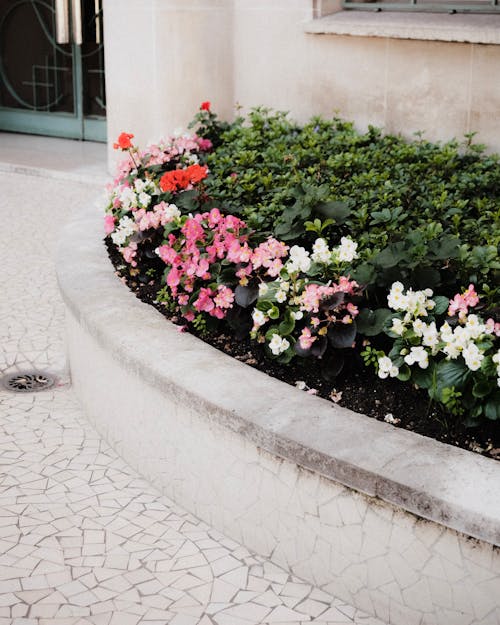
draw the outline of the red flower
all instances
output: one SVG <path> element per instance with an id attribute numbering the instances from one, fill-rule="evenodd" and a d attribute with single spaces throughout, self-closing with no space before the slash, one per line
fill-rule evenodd
<path id="1" fill-rule="evenodd" d="M 165 192 L 169 191 L 174 193 L 179 190 L 185 189 L 189 186 L 197 183 L 204 179 L 207 175 L 207 168 L 197 164 L 193 164 L 184 169 L 180 169 L 169 171 L 163 174 L 160 180 L 160 188 Z"/>
<path id="2" fill-rule="evenodd" d="M 195 184 L 206 178 L 207 174 L 207 168 L 197 164 L 193 164 L 186 169 L 186 173 L 188 176 L 191 183 Z"/>
<path id="3" fill-rule="evenodd" d="M 202 110 L 209 111 L 210 109 L 211 104 L 210 101 L 206 101 L 201 103 L 200 110 Z"/>
<path id="4" fill-rule="evenodd" d="M 123 132 L 119 136 L 116 143 L 114 143 L 113 148 L 116 149 L 127 150 L 134 146 L 132 146 L 131 140 L 135 135 Z"/>

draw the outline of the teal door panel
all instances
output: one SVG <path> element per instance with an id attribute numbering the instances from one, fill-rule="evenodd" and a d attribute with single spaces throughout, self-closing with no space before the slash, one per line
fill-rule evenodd
<path id="1" fill-rule="evenodd" d="M 104 63 L 102 37 L 102 12 L 99 0 L 0 0 L 0 130 L 29 133 L 106 142 Z M 66 30 L 61 34 L 61 24 L 66 25 Z"/>

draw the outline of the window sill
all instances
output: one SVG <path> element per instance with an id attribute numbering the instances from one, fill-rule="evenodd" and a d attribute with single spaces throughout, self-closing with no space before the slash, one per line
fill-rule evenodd
<path id="1" fill-rule="evenodd" d="M 486 14 L 453 14 L 429 13 L 375 12 L 350 10 L 342 11 L 305 23 L 305 32 L 311 34 L 328 34 L 373 37 L 461 42 L 488 44 L 500 44 L 500 15 Z"/>

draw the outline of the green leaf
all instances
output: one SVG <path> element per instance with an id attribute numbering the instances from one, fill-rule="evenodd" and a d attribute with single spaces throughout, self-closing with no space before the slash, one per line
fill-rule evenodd
<path id="1" fill-rule="evenodd" d="M 351 211 L 347 203 L 339 201 L 329 201 L 320 203 L 313 207 L 313 212 L 327 218 L 335 220 L 335 223 L 340 224 L 344 223 Z"/>
<path id="2" fill-rule="evenodd" d="M 351 278 L 361 285 L 367 285 L 373 282 L 376 275 L 376 271 L 373 265 L 366 262 L 361 264 L 357 267 L 351 272 Z"/>
<path id="3" fill-rule="evenodd" d="M 455 387 L 457 389 L 461 389 L 471 377 L 471 372 L 462 360 L 452 360 L 448 361 L 444 360 L 439 363 L 436 368 L 436 375 L 437 385 L 439 389 Z"/>
<path id="4" fill-rule="evenodd" d="M 280 323 L 279 328 L 279 332 L 282 336 L 286 336 L 292 333 L 295 327 L 295 319 L 290 310 L 286 310 L 284 320 Z"/>
<path id="5" fill-rule="evenodd" d="M 419 387 L 425 389 L 429 389 L 432 387 L 434 379 L 434 370 L 435 368 L 432 362 L 427 369 L 422 369 L 419 367 L 415 367 L 412 371 L 412 381 Z"/>
<path id="6" fill-rule="evenodd" d="M 383 308 L 377 309 L 374 311 L 366 308 L 361 310 L 356 319 L 357 329 L 358 332 L 366 336 L 376 336 L 382 332 L 387 321 L 391 318 L 393 314 L 391 310 Z"/>
<path id="7" fill-rule="evenodd" d="M 449 300 L 447 297 L 438 295 L 432 298 L 435 303 L 435 306 L 432 312 L 433 314 L 438 315 L 444 314 L 448 310 L 449 304 Z"/>
<path id="8" fill-rule="evenodd" d="M 429 267 L 416 267 L 413 272 L 412 276 L 416 284 L 419 289 L 431 288 L 433 289 L 440 284 L 441 280 L 440 272 L 437 269 Z"/>
<path id="9" fill-rule="evenodd" d="M 180 192 L 175 198 L 175 203 L 181 211 L 181 212 L 186 213 L 192 212 L 197 209 L 198 191 L 194 189 Z"/>
<path id="10" fill-rule="evenodd" d="M 410 367 L 405 364 L 399 369 L 399 373 L 397 377 L 400 381 L 408 381 L 411 377 L 412 373 Z"/>
<path id="11" fill-rule="evenodd" d="M 497 392 L 492 399 L 485 404 L 484 409 L 484 413 L 487 418 L 491 420 L 500 420 L 500 392 Z"/>
<path id="12" fill-rule="evenodd" d="M 472 391 L 473 396 L 477 398 L 483 398 L 490 394 L 492 390 L 497 386 L 494 380 L 478 380 L 474 385 Z"/>
<path id="13" fill-rule="evenodd" d="M 390 268 L 394 267 L 400 263 L 405 257 L 404 243 L 400 242 L 400 243 L 390 245 L 381 251 L 373 260 L 375 264 L 383 268 Z"/>
<path id="14" fill-rule="evenodd" d="M 275 320 L 279 318 L 280 314 L 279 308 L 277 306 L 273 305 L 272 305 L 270 309 L 267 311 L 267 315 L 271 318 L 269 319 Z"/>
<path id="15" fill-rule="evenodd" d="M 428 254 L 429 257 L 434 259 L 443 260 L 457 258 L 459 254 L 460 241 L 457 237 L 451 236 L 444 236 L 429 243 Z"/>

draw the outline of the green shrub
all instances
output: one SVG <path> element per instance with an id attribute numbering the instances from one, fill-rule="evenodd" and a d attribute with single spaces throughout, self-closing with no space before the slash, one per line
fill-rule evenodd
<path id="1" fill-rule="evenodd" d="M 451 295 L 459 284 L 475 283 L 482 292 L 488 287 L 490 300 L 498 297 L 500 266 L 497 255 L 500 238 L 500 163 L 498 155 L 485 155 L 483 146 L 472 144 L 470 136 L 462 145 L 456 141 L 438 144 L 423 140 L 408 142 L 400 137 L 382 134 L 380 130 L 372 127 L 364 134 L 357 133 L 352 124 L 336 118 L 329 120 L 314 118 L 304 127 L 290 121 L 285 113 L 259 108 L 229 124 L 211 130 L 211 138 L 217 137 L 215 150 L 207 158 L 211 174 L 206 185 L 208 195 L 228 212 L 237 213 L 264 236 L 270 233 L 290 242 L 306 244 L 312 242 L 318 233 L 306 229 L 303 223 L 319 218 L 332 218 L 320 234 L 332 244 L 337 243 L 342 235 L 349 235 L 358 242 L 362 263 L 355 277 L 361 282 L 387 288 L 396 279 L 416 288 L 437 287 Z"/>

